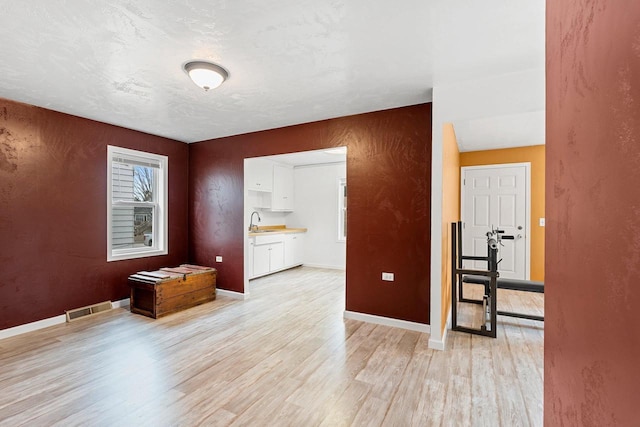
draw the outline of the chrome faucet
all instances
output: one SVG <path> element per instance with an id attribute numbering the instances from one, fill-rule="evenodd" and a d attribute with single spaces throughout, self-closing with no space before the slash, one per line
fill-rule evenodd
<path id="1" fill-rule="evenodd" d="M 258 226 L 253 224 L 253 215 L 256 214 L 258 218 L 258 222 L 262 221 L 261 220 L 259 213 L 257 211 L 253 211 L 255 212 L 252 212 L 250 221 L 249 230 L 250 232 L 256 230 Z M 255 230 L 254 228 L 255 226 Z"/>

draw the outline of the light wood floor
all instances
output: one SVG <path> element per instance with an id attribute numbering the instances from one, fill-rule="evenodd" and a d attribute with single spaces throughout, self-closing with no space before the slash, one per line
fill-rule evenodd
<path id="1" fill-rule="evenodd" d="M 344 304 L 344 273 L 328 270 L 299 268 L 250 282 L 251 298 L 243 302 L 222 297 L 210 303 L 154 321 L 119 308 L 89 319 L 0 340 L 0 426 L 86 425 L 91 426 L 185 426 L 202 425 L 305 426 L 382 425 L 397 426 L 542 425 L 543 331 L 538 322 L 504 318 L 498 324 L 498 340 L 450 332 L 446 352 L 428 350 L 426 334 L 342 319 Z M 530 305 L 525 296 L 516 296 L 513 304 Z"/>

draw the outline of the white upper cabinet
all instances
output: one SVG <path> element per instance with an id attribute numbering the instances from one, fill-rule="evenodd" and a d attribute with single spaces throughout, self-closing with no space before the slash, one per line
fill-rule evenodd
<path id="1" fill-rule="evenodd" d="M 273 167 L 273 187 L 271 209 L 273 211 L 293 211 L 294 207 L 294 176 L 292 167 L 283 165 L 275 164 Z"/>
<path id="2" fill-rule="evenodd" d="M 262 159 L 251 159 L 251 161 L 246 163 L 247 170 L 246 171 L 246 177 L 247 181 L 245 185 L 248 190 L 267 192 L 273 192 L 273 172 L 274 163 L 268 160 Z"/>

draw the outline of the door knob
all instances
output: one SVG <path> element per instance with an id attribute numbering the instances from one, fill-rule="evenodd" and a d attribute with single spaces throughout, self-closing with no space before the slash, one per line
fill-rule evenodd
<path id="1" fill-rule="evenodd" d="M 522 238 L 522 236 L 523 235 L 519 234 L 516 236 L 518 239 Z"/>

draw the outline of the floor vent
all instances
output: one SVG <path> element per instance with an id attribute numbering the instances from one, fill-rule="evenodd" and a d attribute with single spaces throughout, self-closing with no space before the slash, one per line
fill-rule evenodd
<path id="1" fill-rule="evenodd" d="M 83 317 L 89 316 L 112 309 L 112 305 L 111 301 L 106 301 L 104 302 L 88 306 L 66 311 L 66 321 L 69 322 L 76 320 Z"/>

